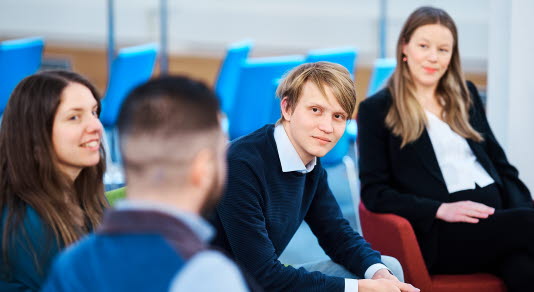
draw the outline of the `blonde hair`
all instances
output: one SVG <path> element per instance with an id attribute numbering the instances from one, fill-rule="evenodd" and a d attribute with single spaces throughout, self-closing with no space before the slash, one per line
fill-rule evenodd
<path id="1" fill-rule="evenodd" d="M 316 85 L 324 96 L 327 96 L 324 87 L 327 86 L 331 89 L 334 96 L 342 108 L 347 114 L 347 118 L 352 117 L 356 107 L 356 93 L 354 83 L 347 69 L 339 64 L 322 61 L 320 62 L 303 64 L 288 72 L 276 90 L 276 94 L 279 99 L 287 98 L 287 105 L 290 112 L 293 112 L 300 98 L 304 86 L 308 81 Z M 283 120 L 283 116 L 276 122 L 279 123 Z"/>
<path id="2" fill-rule="evenodd" d="M 483 140 L 482 136 L 469 123 L 469 109 L 472 104 L 461 67 L 459 51 L 457 30 L 454 21 L 444 10 L 432 7 L 421 7 L 414 11 L 409 17 L 405 23 L 398 38 L 396 54 L 397 66 L 392 76 L 389 80 L 387 86 L 393 97 L 393 101 L 385 120 L 386 126 L 396 135 L 402 138 L 401 148 L 419 138 L 425 128 L 427 121 L 424 110 L 415 97 L 415 85 L 406 62 L 403 62 L 403 46 L 408 43 L 415 30 L 423 25 L 434 24 L 439 24 L 449 29 L 453 36 L 454 40 L 451 59 L 448 69 L 439 81 L 436 91 L 442 99 L 443 108 L 442 117 L 452 130 L 461 136 L 479 142 Z"/>

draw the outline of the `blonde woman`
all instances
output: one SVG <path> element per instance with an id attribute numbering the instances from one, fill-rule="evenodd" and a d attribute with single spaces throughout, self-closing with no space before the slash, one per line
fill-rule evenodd
<path id="1" fill-rule="evenodd" d="M 502 277 L 510 291 L 531 291 L 530 279 L 534 278 L 534 211 L 529 190 L 519 178 L 517 170 L 510 164 L 490 128 L 476 86 L 464 80 L 458 48 L 458 34 L 453 20 L 444 10 L 423 6 L 412 13 L 404 25 L 397 43 L 397 67 L 386 88 L 360 104 L 358 120 L 359 128 L 360 176 L 362 187 L 362 200 L 370 211 L 397 214 L 409 220 L 414 229 L 430 273 L 461 273 L 490 272 Z"/>

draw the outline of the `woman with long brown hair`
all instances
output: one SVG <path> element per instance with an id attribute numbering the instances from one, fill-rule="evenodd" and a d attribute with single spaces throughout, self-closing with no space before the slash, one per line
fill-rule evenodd
<path id="1" fill-rule="evenodd" d="M 475 86 L 464 79 L 460 61 L 457 29 L 451 17 L 443 10 L 431 7 L 421 7 L 411 14 L 401 30 L 397 45 L 397 66 L 385 89 L 361 103 L 358 114 L 361 192 L 362 200 L 370 211 L 397 214 L 409 220 L 417 236 L 429 273 L 446 273 L 455 274 L 481 272 L 491 272 L 502 277 L 510 291 L 532 291 L 530 280 L 534 278 L 534 211 L 529 190 L 518 177 L 518 172 L 508 161 L 503 150 L 494 136 L 487 120 L 482 102 Z"/>
<path id="2" fill-rule="evenodd" d="M 101 142 L 102 126 L 98 118 L 100 107 L 99 94 L 92 84 L 78 74 L 64 71 L 47 71 L 27 77 L 16 87 L 10 98 L 3 116 L 0 132 L 0 201 L 1 223 L 0 291 L 37 291 L 44 280 L 53 258 L 59 251 L 76 241 L 99 224 L 108 201 L 104 197 L 103 175 L 105 168 L 105 156 Z"/>

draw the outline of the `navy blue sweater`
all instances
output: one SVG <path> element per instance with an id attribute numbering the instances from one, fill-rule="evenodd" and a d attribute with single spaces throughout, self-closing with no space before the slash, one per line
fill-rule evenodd
<path id="1" fill-rule="evenodd" d="M 217 208 L 213 224 L 219 229 L 215 243 L 228 251 L 268 291 L 344 291 L 344 279 L 325 275 L 318 272 L 308 272 L 302 268 L 286 267 L 277 260 L 303 221 L 307 222 L 327 255 L 361 278 L 369 266 L 381 262 L 379 253 L 371 249 L 368 243 L 351 228 L 347 220 L 343 218 L 339 207 L 328 186 L 326 172 L 319 161 L 312 172 L 305 174 L 294 172 L 283 173 L 273 135 L 274 125 L 268 125 L 250 134 L 232 142 L 228 152 L 228 181 L 224 195 Z"/>

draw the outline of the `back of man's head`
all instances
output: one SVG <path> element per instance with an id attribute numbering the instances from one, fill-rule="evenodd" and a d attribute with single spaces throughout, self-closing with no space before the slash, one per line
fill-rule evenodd
<path id="1" fill-rule="evenodd" d="M 118 121 L 119 136 L 129 194 L 132 186 L 140 186 L 144 189 L 172 190 L 196 187 L 204 188 L 204 192 L 210 192 L 214 184 L 221 184 L 224 171 L 224 136 L 220 128 L 219 105 L 215 94 L 204 84 L 185 77 L 168 76 L 154 79 L 136 88 L 130 93 L 122 106 Z"/>

